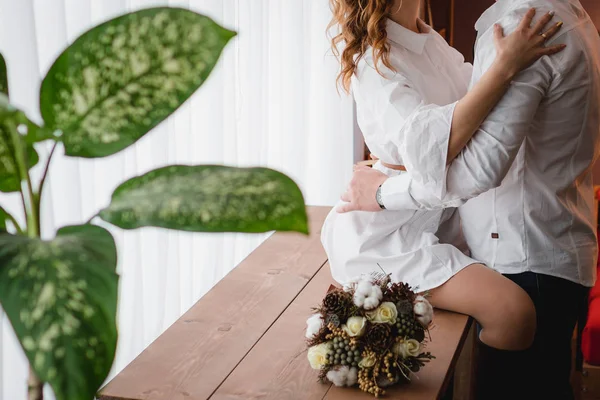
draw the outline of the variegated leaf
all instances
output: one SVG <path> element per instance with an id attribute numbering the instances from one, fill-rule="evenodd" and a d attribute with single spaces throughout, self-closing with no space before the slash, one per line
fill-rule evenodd
<path id="1" fill-rule="evenodd" d="M 53 241 L 47 241 L 6 234 L 0 235 L 0 302 L 11 323 L 31 365 L 40 379 L 50 384 L 58 400 L 93 399 L 97 391 L 108 375 L 115 355 L 117 337 L 116 318 L 118 277 L 116 273 L 116 247 L 111 234 L 103 228 L 90 225 L 63 227 Z"/>
<path id="2" fill-rule="evenodd" d="M 103 157 L 119 152 L 135 142 L 170 115 L 195 92 L 206 79 L 217 62 L 222 50 L 235 33 L 221 27 L 208 18 L 188 10 L 175 8 L 153 8 L 126 14 L 96 27 L 81 36 L 60 55 L 49 71 L 41 86 L 41 113 L 46 124 L 51 130 L 62 129 L 66 155 L 82 157 Z"/>
<path id="3" fill-rule="evenodd" d="M 20 190 L 21 186 L 21 180 L 18 171 L 13 138 L 11 131 L 15 131 L 20 128 L 25 130 L 34 129 L 35 124 L 28 120 L 25 114 L 11 106 L 8 102 L 8 98 L 4 94 L 0 93 L 0 192 L 15 192 Z M 26 161 L 29 168 L 33 167 L 39 160 L 38 155 L 32 144 L 27 142 L 22 135 L 17 132 L 17 136 L 26 150 Z"/>
<path id="4" fill-rule="evenodd" d="M 6 63 L 4 58 L 1 53 L 0 56 L 0 93 L 3 93 L 8 96 L 9 95 L 8 84 L 7 68 Z"/>
<path id="5" fill-rule="evenodd" d="M 124 183 L 115 190 L 109 207 L 101 211 L 100 217 L 106 221 L 125 229 L 131 229 L 147 226 L 153 226 L 181 230 L 203 232 L 264 232 L 274 230 L 308 232 L 306 211 L 302 194 L 297 185 L 288 177 L 279 172 L 264 168 L 251 168 L 247 169 L 218 166 L 170 166 L 152 171 L 142 176 L 134 178 Z"/>

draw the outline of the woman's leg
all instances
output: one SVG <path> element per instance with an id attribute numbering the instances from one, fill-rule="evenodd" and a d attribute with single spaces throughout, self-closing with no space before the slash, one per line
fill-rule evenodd
<path id="1" fill-rule="evenodd" d="M 516 284 L 497 272 L 481 264 L 473 264 L 463 269 L 443 285 L 432 290 L 429 300 L 434 307 L 469 315 L 477 320 L 482 329 L 479 338 L 485 345 L 502 350 L 523 350 L 529 348 L 533 341 L 536 329 L 536 315 L 534 305 L 527 293 Z"/>

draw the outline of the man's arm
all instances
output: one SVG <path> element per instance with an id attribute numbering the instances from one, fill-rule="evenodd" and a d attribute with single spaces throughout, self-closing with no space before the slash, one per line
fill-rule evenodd
<path id="1" fill-rule="evenodd" d="M 422 179 L 413 179 L 410 170 L 406 173 L 390 178 L 378 171 L 367 167 L 356 168 L 349 190 L 341 199 L 348 202 L 358 199 L 374 199 L 377 188 L 381 185 L 381 199 L 386 209 L 395 210 L 418 209 L 434 209 L 458 207 L 468 200 L 500 185 L 508 172 L 535 118 L 538 109 L 552 80 L 551 66 L 543 59 L 530 68 L 519 74 L 513 81 L 506 95 L 492 111 L 471 140 L 454 161 L 445 169 L 441 168 L 434 174 L 429 175 L 431 179 L 425 184 Z M 441 191 L 431 189 L 433 187 L 441 187 Z M 359 204 L 358 209 L 368 210 Z"/>
<path id="2" fill-rule="evenodd" d="M 411 179 L 410 173 L 387 179 L 382 186 L 382 200 L 387 209 L 428 209 L 456 207 L 470 199 L 499 186 L 509 170 L 533 122 L 539 106 L 545 95 L 546 90 L 549 86 L 551 77 L 544 65 L 540 63 L 517 76 L 506 95 L 494 109 L 468 144 L 447 169 L 445 194 L 440 197 L 421 185 L 419 181 Z"/>
<path id="3" fill-rule="evenodd" d="M 457 158 L 447 168 L 439 156 L 441 150 L 428 152 L 433 146 L 424 146 L 423 143 L 442 143 L 433 132 L 424 131 L 421 135 L 404 135 L 399 151 L 409 173 L 390 178 L 376 170 L 357 168 L 347 192 L 341 198 L 347 203 L 337 208 L 340 213 L 354 210 L 377 211 L 381 201 L 386 208 L 391 210 L 457 207 L 469 199 L 500 185 L 511 166 L 538 110 L 540 104 L 550 86 L 554 73 L 548 57 L 543 57 L 532 66 L 518 74 L 512 81 L 505 96 L 492 111 Z M 481 77 L 492 67 L 497 56 L 491 28 L 479 41 L 474 77 Z M 507 32 L 515 29 L 520 17 L 513 15 L 507 18 Z M 381 185 L 380 196 L 376 198 L 375 194 Z M 561 27 L 560 23 L 555 26 L 555 31 Z"/>
<path id="4" fill-rule="evenodd" d="M 468 200 L 500 185 L 508 172 L 535 118 L 538 108 L 551 84 L 553 75 L 553 70 L 550 58 L 544 57 L 532 66 L 516 76 L 506 94 L 485 120 L 478 131 L 464 149 L 445 171 L 440 170 L 436 179 L 444 186 L 442 195 L 431 191 L 418 180 L 412 180 L 410 172 L 384 181 L 381 190 L 383 203 L 387 209 L 433 209 L 459 206 Z M 495 56 L 492 45 L 484 42 L 488 37 L 480 42 L 481 51 L 478 55 L 475 68 L 484 71 L 490 67 Z"/>

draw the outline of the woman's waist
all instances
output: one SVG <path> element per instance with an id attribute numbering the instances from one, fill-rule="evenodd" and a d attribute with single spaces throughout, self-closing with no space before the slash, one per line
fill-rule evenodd
<path id="1" fill-rule="evenodd" d="M 397 163 L 386 162 L 373 155 L 371 155 L 369 160 L 365 160 L 360 162 L 355 165 L 360 166 L 364 166 L 374 168 L 389 175 L 398 175 L 402 173 L 407 172 L 405 166 Z"/>

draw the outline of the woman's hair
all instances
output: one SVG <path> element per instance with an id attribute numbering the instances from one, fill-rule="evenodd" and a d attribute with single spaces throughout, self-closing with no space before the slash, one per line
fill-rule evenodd
<path id="1" fill-rule="evenodd" d="M 390 48 L 387 39 L 386 23 L 393 1 L 389 0 L 330 0 L 333 17 L 328 29 L 339 26 L 339 33 L 331 39 L 332 51 L 341 63 L 341 71 L 336 80 L 348 93 L 350 90 L 351 78 L 355 74 L 358 63 L 371 46 L 372 47 L 374 66 L 377 72 L 381 74 L 378 67 L 380 62 L 386 67 L 393 70 L 389 60 Z M 340 46 L 344 47 L 340 55 Z"/>

